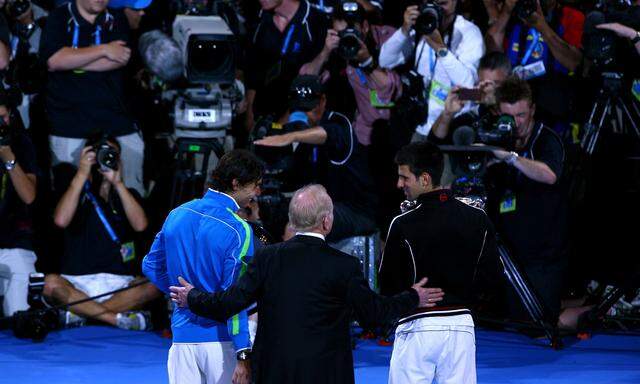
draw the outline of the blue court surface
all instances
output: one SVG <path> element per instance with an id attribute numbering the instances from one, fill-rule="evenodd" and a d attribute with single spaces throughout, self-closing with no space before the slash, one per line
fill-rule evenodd
<path id="1" fill-rule="evenodd" d="M 171 341 L 154 333 L 126 331 L 106 327 L 90 326 L 51 333 L 43 343 L 36 343 L 16 339 L 7 331 L 0 332 L 0 383 L 18 383 L 22 384 L 41 383 L 89 383 L 93 384 L 110 383 L 124 384 L 167 383 L 166 358 Z M 518 334 L 479 330 L 476 334 L 478 374 L 479 383 L 516 383 L 520 384 L 541 383 L 640 383 L 640 336 L 596 335 L 586 340 L 565 337 L 565 348 L 560 351 L 552 350 L 541 343 Z M 355 353 L 356 383 L 379 384 L 386 383 L 391 347 L 382 347 L 371 341 L 359 341 Z"/>

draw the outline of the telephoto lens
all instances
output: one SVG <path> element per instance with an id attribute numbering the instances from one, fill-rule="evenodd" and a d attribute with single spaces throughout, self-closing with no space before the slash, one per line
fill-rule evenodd
<path id="1" fill-rule="evenodd" d="M 362 35 L 359 31 L 354 28 L 347 28 L 339 32 L 340 41 L 339 42 L 338 51 L 341 57 L 342 57 L 346 60 L 351 60 L 355 59 L 360 49 L 361 45 Z"/>
<path id="2" fill-rule="evenodd" d="M 420 14 L 416 20 L 415 29 L 416 33 L 420 35 L 429 35 L 437 29 L 441 23 L 443 18 L 443 9 L 437 4 L 433 2 L 427 2 L 420 7 Z"/>

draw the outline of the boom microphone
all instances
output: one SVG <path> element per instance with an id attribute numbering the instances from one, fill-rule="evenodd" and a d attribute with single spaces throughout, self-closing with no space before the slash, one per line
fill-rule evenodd
<path id="1" fill-rule="evenodd" d="M 177 43 L 171 38 L 159 30 L 153 30 L 143 34 L 139 40 L 139 50 L 146 67 L 154 74 L 166 82 L 172 82 L 180 78 L 183 74 L 184 70 L 182 53 Z"/>

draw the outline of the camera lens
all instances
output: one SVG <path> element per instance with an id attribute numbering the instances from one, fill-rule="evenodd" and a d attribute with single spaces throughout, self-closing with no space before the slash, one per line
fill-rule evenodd
<path id="1" fill-rule="evenodd" d="M 355 58 L 357 54 L 360 49 L 360 43 L 359 34 L 356 30 L 352 29 L 346 29 L 341 35 L 338 49 L 341 56 L 347 60 L 351 60 Z"/>
<path id="2" fill-rule="evenodd" d="M 418 34 L 424 35 L 428 35 L 432 33 L 437 29 L 441 22 L 442 18 L 442 8 L 434 3 L 427 3 L 422 6 L 420 10 L 420 14 L 416 20 L 415 29 Z"/>
<path id="3" fill-rule="evenodd" d="M 196 73 L 203 75 L 214 75 L 219 72 L 224 71 L 231 59 L 233 54 L 230 44 L 228 42 L 216 40 L 194 39 L 189 42 L 189 68 Z"/>

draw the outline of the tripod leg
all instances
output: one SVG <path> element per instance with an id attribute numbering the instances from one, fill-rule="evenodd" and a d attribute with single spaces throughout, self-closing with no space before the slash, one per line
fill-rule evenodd
<path id="1" fill-rule="evenodd" d="M 540 301 L 535 292 L 531 290 L 525 276 L 513 261 L 508 251 L 504 245 L 499 243 L 498 246 L 499 255 L 505 271 L 505 275 L 516 291 L 522 303 L 532 319 L 534 323 L 541 327 L 553 348 L 559 348 L 561 344 L 558 337 L 557 328 L 547 320 L 548 318 Z"/>
<path id="2" fill-rule="evenodd" d="M 636 136 L 640 138 L 640 131 L 631 113 L 624 100 L 620 98 L 619 103 L 619 104 L 622 110 L 625 114 L 632 128 L 634 129 Z M 630 102 L 633 104 L 633 101 Z M 621 124 L 621 126 L 625 126 L 623 125 Z"/>

